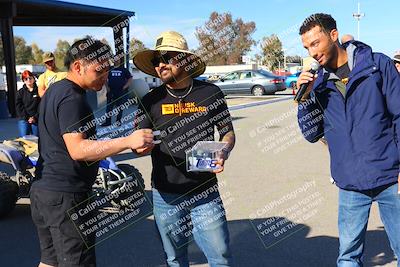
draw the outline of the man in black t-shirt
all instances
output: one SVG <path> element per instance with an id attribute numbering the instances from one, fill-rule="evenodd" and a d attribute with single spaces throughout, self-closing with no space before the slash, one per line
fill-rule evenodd
<path id="1" fill-rule="evenodd" d="M 137 68 L 146 73 L 159 78 L 163 81 L 163 85 L 154 89 L 142 99 L 137 117 L 135 122 L 138 128 L 150 128 L 160 131 L 161 143 L 150 147 L 135 150 L 141 155 L 151 151 L 151 155 L 153 167 L 152 176 L 154 215 L 162 241 L 168 266 L 188 266 L 187 247 L 189 241 L 193 237 L 206 256 L 211 266 L 232 266 L 232 259 L 229 247 L 229 236 L 224 208 L 219 194 L 216 173 L 223 170 L 224 162 L 235 145 L 235 136 L 228 108 L 223 94 L 219 88 L 212 84 L 192 79 L 204 73 L 205 64 L 199 57 L 189 51 L 185 40 L 178 32 L 164 32 L 157 40 L 155 50 L 148 50 L 140 52 L 134 57 L 134 63 Z M 221 141 L 226 142 L 227 146 L 219 156 L 218 169 L 214 172 L 187 172 L 186 167 L 186 152 L 190 149 L 199 141 L 213 141 L 216 127 Z"/>
<path id="2" fill-rule="evenodd" d="M 152 130 L 148 129 L 137 131 L 126 137 L 104 141 L 96 141 L 96 122 L 92 111 L 85 97 L 86 91 L 100 91 L 106 80 L 109 67 L 110 50 L 108 46 L 97 40 L 87 38 L 75 42 L 68 50 L 65 61 L 65 66 L 69 69 L 67 78 L 51 85 L 42 99 L 40 107 L 39 124 L 39 145 L 40 157 L 36 172 L 37 181 L 33 183 L 30 196 L 31 202 L 32 217 L 37 229 L 40 242 L 41 254 L 40 266 L 95 266 L 95 256 L 94 249 L 88 249 L 93 243 L 93 237 L 83 238 L 75 226 L 84 223 L 83 217 L 69 216 L 68 212 L 82 202 L 86 201 L 97 174 L 99 160 L 127 149 L 133 149 L 144 148 L 152 143 L 153 139 Z"/>

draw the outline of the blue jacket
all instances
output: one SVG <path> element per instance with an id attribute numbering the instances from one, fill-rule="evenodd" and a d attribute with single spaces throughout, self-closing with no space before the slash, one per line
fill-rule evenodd
<path id="1" fill-rule="evenodd" d="M 347 43 L 346 48 L 348 56 L 348 63 L 351 71 L 347 85 L 345 97 L 336 87 L 334 82 L 337 76 L 321 68 L 319 71 L 308 101 L 298 107 L 298 119 L 300 128 L 307 141 L 315 142 L 324 135 L 327 140 L 331 158 L 331 174 L 337 185 L 342 189 L 355 190 L 366 190 L 396 182 L 399 174 L 399 148 L 397 142 L 397 138 L 400 134 L 400 76 L 390 58 L 380 53 L 373 53 L 370 47 L 360 42 L 355 41 Z"/>

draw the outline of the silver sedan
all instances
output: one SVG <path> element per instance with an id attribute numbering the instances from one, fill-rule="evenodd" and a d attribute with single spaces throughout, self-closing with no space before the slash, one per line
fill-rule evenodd
<path id="1" fill-rule="evenodd" d="M 220 87 L 224 94 L 252 94 L 256 96 L 260 96 L 266 94 L 274 94 L 278 91 L 285 90 L 284 77 L 273 75 L 275 74 L 262 70 L 243 70 L 239 71 L 236 71 L 229 73 L 216 82 L 214 84 Z"/>

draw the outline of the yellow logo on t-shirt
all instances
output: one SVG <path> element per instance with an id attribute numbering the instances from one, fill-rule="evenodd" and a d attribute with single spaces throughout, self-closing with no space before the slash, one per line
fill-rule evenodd
<path id="1" fill-rule="evenodd" d="M 174 104 L 162 104 L 162 115 L 174 114 Z"/>
<path id="2" fill-rule="evenodd" d="M 162 115 L 178 114 L 180 115 L 184 114 L 193 113 L 206 112 L 206 107 L 204 106 L 196 106 L 196 102 L 189 102 L 187 103 L 165 104 L 162 104 Z"/>

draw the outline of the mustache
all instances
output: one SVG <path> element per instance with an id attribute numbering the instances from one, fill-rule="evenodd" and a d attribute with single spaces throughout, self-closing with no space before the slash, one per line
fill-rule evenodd
<path id="1" fill-rule="evenodd" d="M 161 73 L 165 70 L 169 70 L 171 69 L 167 67 L 164 67 L 160 68 L 160 73 Z"/>

